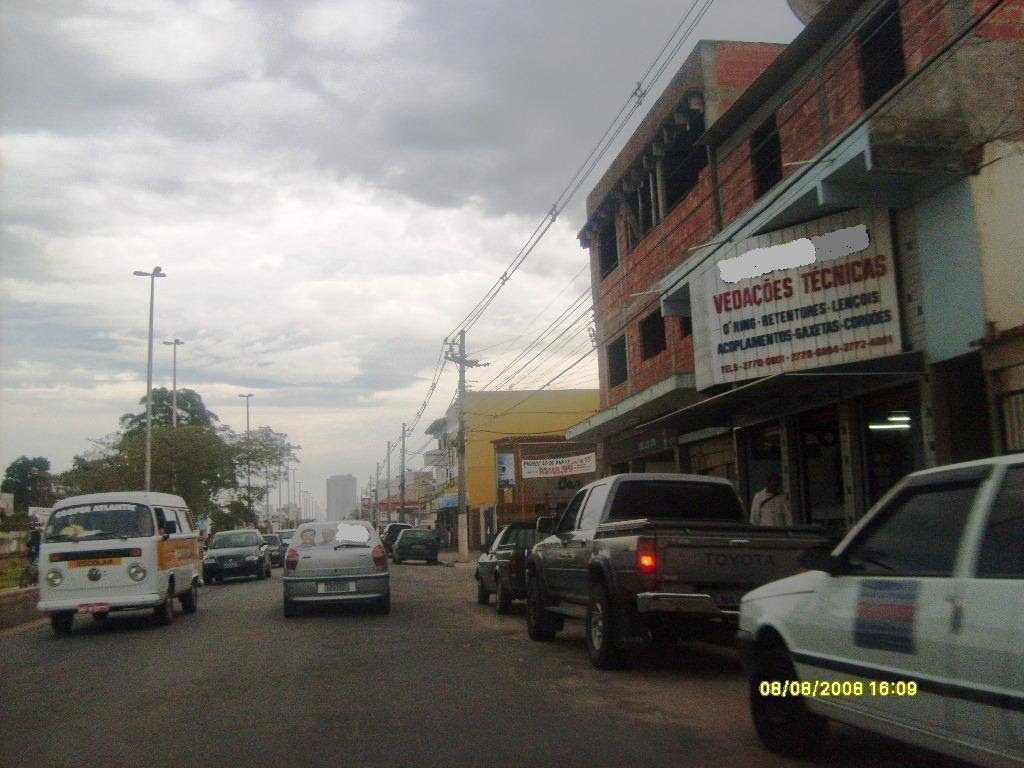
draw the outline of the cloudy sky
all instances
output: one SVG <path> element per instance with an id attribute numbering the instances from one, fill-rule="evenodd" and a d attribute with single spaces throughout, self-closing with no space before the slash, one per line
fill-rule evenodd
<path id="1" fill-rule="evenodd" d="M 380 0 L 197 2 L 10 0 L 0 6 L 0 457 L 3 468 L 20 455 L 48 457 L 56 473 L 111 431 L 145 394 L 149 281 L 131 274 L 158 265 L 169 275 L 156 283 L 154 386 L 171 386 L 171 348 L 158 342 L 179 337 L 178 386 L 195 389 L 224 423 L 241 432 L 245 427 L 244 392 L 252 392 L 252 425 L 268 425 L 302 446 L 297 478 L 324 505 L 324 479 L 345 472 L 365 483 L 393 439 L 424 410 L 407 446 L 412 453 L 428 442 L 422 430 L 450 404 L 456 385 L 454 366 L 444 368 L 428 401 L 444 343 L 527 243 L 604 132 L 691 7 L 689 0 L 545 0 Z M 586 309 L 587 256 L 576 241 L 586 195 L 698 38 L 789 42 L 801 28 L 783 0 L 717 0 L 699 22 L 622 136 L 468 333 L 469 354 L 492 364 L 470 373 L 473 384 L 536 389 L 587 351 L 585 317 L 556 352 L 511 379 L 490 380 L 563 311 Z M 592 354 L 551 386 L 597 387 Z"/>

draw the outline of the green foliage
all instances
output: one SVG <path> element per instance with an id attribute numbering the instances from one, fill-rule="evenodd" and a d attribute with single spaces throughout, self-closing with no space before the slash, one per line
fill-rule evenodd
<path id="1" fill-rule="evenodd" d="M 27 514 L 28 506 L 50 507 L 54 502 L 53 479 L 50 473 L 50 461 L 44 457 L 29 458 L 23 455 L 11 463 L 7 468 L 0 488 L 0 492 L 13 494 L 15 512 Z"/>
<path id="2" fill-rule="evenodd" d="M 153 392 L 153 422 L 151 450 L 151 490 L 181 495 L 198 516 L 209 516 L 215 530 L 255 526 L 254 510 L 266 494 L 267 478 L 274 483 L 287 464 L 297 462 L 296 453 L 299 447 L 288 442 L 287 435 L 264 427 L 240 435 L 216 424 L 218 417 L 206 409 L 201 397 L 192 390 L 178 390 L 178 427 L 171 427 L 171 392 L 157 388 Z M 127 413 L 121 418 L 122 432 L 94 441 L 97 450 L 86 456 L 75 456 L 72 468 L 60 477 L 69 495 L 143 488 L 145 471 L 145 415 Z M 246 483 L 247 473 L 252 485 Z"/>
<path id="3" fill-rule="evenodd" d="M 200 395 L 191 389 L 178 389 L 177 394 L 177 426 L 196 426 L 211 430 L 215 429 L 215 422 L 219 421 L 217 415 L 207 410 Z M 171 427 L 173 423 L 174 392 L 163 387 L 152 389 L 152 427 Z M 146 412 L 144 408 L 141 413 L 126 413 L 120 419 L 123 435 L 144 434 L 146 423 Z M 142 397 L 139 402 L 143 407 L 146 403 L 146 398 Z"/>

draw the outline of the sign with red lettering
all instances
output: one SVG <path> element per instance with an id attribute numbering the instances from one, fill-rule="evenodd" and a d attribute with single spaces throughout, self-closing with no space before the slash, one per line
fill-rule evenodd
<path id="1" fill-rule="evenodd" d="M 899 312 L 889 218 L 884 210 L 857 209 L 727 245 L 720 259 L 692 283 L 691 294 L 694 298 L 694 324 L 699 350 L 696 375 L 698 389 L 785 372 L 817 368 L 894 354 L 901 351 Z"/>

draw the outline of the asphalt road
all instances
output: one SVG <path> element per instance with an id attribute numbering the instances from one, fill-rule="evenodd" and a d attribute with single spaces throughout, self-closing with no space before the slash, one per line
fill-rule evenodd
<path id="1" fill-rule="evenodd" d="M 0 766 L 285 766 L 447 766 L 706 766 L 806 766 L 773 756 L 759 746 L 747 713 L 745 680 L 732 650 L 710 646 L 661 647 L 636 656 L 624 672 L 601 672 L 588 665 L 581 625 L 571 621 L 553 643 L 534 643 L 527 638 L 521 603 L 508 617 L 476 604 L 472 568 L 412 564 L 392 566 L 393 609 L 389 617 L 358 609 L 325 609 L 286 620 L 282 616 L 280 568 L 270 581 L 235 581 L 202 589 L 196 615 L 177 613 L 171 627 L 157 627 L 141 614 L 113 617 L 102 625 L 80 616 L 70 637 L 53 637 L 47 621 L 0 633 Z M 853 729 L 835 727 L 816 765 L 929 768 L 962 764 Z"/>

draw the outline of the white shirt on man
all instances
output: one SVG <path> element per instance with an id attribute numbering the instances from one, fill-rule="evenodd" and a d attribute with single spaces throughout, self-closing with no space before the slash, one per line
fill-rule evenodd
<path id="1" fill-rule="evenodd" d="M 754 497 L 751 503 L 751 511 L 750 522 L 755 525 L 783 527 L 789 527 L 793 525 L 792 516 L 787 495 L 781 491 L 774 493 L 765 488 L 758 492 Z"/>

